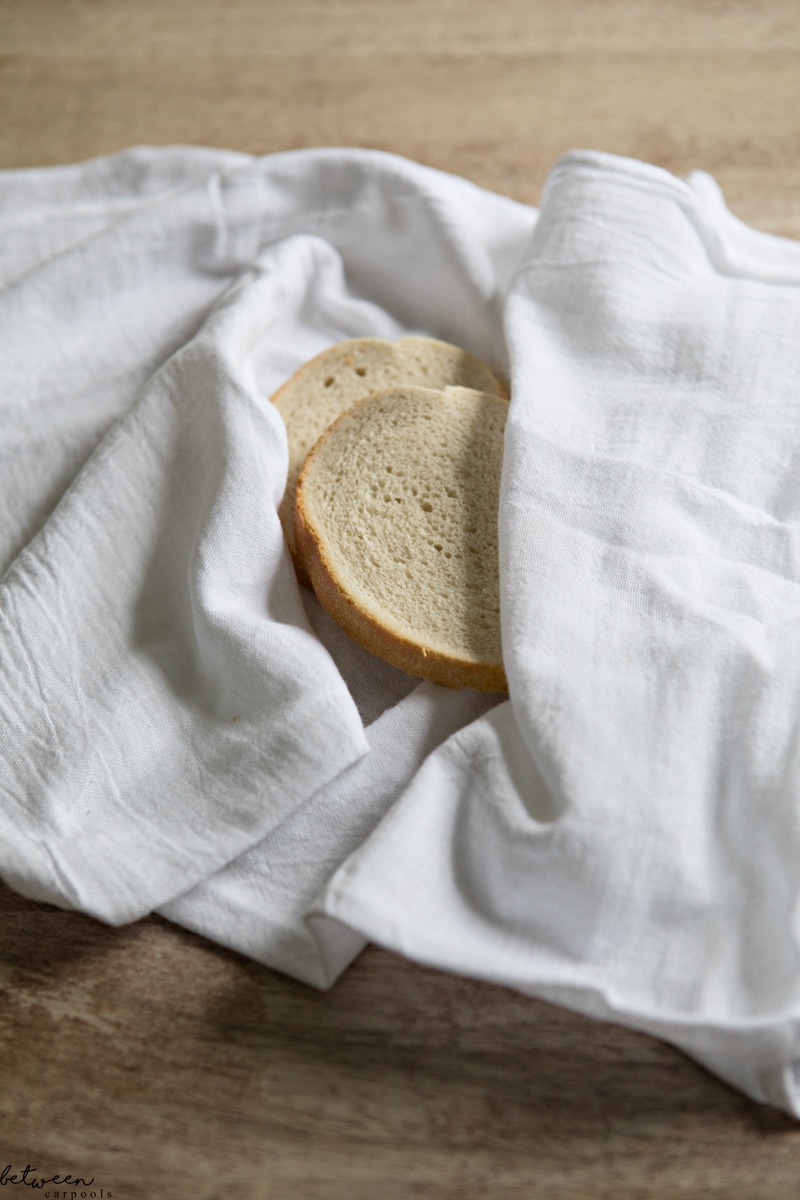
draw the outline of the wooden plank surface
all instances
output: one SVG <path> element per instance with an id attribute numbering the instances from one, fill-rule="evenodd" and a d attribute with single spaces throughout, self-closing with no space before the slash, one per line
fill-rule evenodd
<path id="1" fill-rule="evenodd" d="M 322 995 L 154 918 L 120 930 L 26 901 L 0 886 L 0 1165 L 85 1176 L 123 1200 L 143 1200 L 435 1198 L 706 1198 L 787 1200 L 800 1195 L 800 1128 L 778 1113 L 747 1101 L 667 1045 L 490 987 L 418 968 L 371 947 L 330 994 Z M 136 0 L 0 0 L 0 168 L 74 161 L 141 142 L 213 144 L 258 153 L 301 146 L 351 144 L 379 147 L 458 173 L 519 199 L 536 203 L 546 173 L 563 150 L 579 145 L 642 157 L 680 173 L 699 166 L 716 174 L 737 214 L 758 227 L 800 237 L 800 11 L 795 0 L 676 0 L 563 0 Z"/>
<path id="2" fill-rule="evenodd" d="M 561 152 L 579 146 L 632 155 L 682 173 L 699 166 L 716 174 L 737 214 L 762 227 L 800 237 L 800 10 L 793 0 L 282 0 L 0 0 L 0 167 L 73 161 L 136 143 L 198 142 L 259 153 L 302 146 L 351 144 L 387 149 L 458 174 L 524 201 L 536 202 L 546 173 Z"/>
<path id="3" fill-rule="evenodd" d="M 329 994 L 321 994 L 154 918 L 120 930 L 24 901 L 0 889 L 0 978 L 3 988 L 0 1028 L 4 1085 L 0 1093 L 0 1163 L 82 1174 L 127 1200 L 214 1200 L 231 1195 L 247 1200 L 405 1200 L 409 1195 L 454 1200 L 522 1198 L 666 1200 L 678 1196 L 784 1200 L 800 1195 L 800 1129 L 777 1111 L 752 1104 L 662 1043 L 617 1027 L 596 1023 L 494 987 L 418 968 L 371 947 Z"/>

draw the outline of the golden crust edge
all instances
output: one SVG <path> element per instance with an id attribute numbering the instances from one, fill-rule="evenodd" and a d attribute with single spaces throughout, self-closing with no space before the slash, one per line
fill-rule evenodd
<path id="1" fill-rule="evenodd" d="M 335 570 L 306 511 L 304 496 L 304 478 L 307 467 L 315 456 L 318 442 L 307 457 L 298 481 L 294 518 L 294 534 L 298 557 L 321 606 L 364 649 L 392 665 L 416 677 L 452 688 L 470 687 L 478 691 L 490 693 L 508 693 L 508 685 L 503 663 L 484 663 L 457 658 L 421 644 L 391 631 L 352 600 L 337 579 Z M 358 401 L 332 424 L 327 432 L 364 401 Z"/>
<path id="2" fill-rule="evenodd" d="M 324 356 L 334 351 L 345 352 L 348 346 L 367 343 L 395 346 L 405 341 L 425 341 L 437 343 L 464 354 L 496 381 L 499 390 L 495 393 L 499 398 L 509 401 L 510 393 L 507 380 L 499 370 L 492 367 L 470 351 L 456 344 L 423 335 L 406 335 L 400 338 L 392 339 L 369 336 L 361 336 L 336 342 L 299 366 L 271 395 L 270 402 L 280 410 L 279 397 L 295 383 L 301 375 L 305 375 Z M 277 510 L 284 536 L 299 582 L 305 586 L 312 587 L 312 582 L 302 557 L 297 548 L 295 524 L 297 487 L 299 483 L 299 476 L 293 492 L 288 484 Z"/>

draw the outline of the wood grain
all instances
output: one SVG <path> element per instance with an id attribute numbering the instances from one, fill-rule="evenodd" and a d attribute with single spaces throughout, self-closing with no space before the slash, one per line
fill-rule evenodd
<path id="1" fill-rule="evenodd" d="M 417 968 L 371 947 L 329 994 L 316 992 L 154 918 L 120 930 L 23 900 L 2 889 L 0 1047 L 5 1085 L 0 1093 L 0 1160 L 87 1175 L 126 1200 L 300 1197 L 304 1200 L 400 1200 L 411 1195 L 453 1200 L 524 1197 L 664 1200 L 668 1196 L 788 1199 L 799 1195 L 800 1128 L 779 1113 L 747 1101 L 669 1047 L 633 1032 L 587 1020 L 495 987 Z"/>
<path id="2" fill-rule="evenodd" d="M 122 1199 L 372 1200 L 376 1197 L 663 1200 L 673 1197 L 786 1200 L 800 1196 L 800 1128 L 778 1113 L 747 1101 L 667 1045 L 491 987 L 418 968 L 371 947 L 329 994 L 319 994 L 155 918 L 118 930 L 22 899 L 0 886 L 0 1164 L 88 1175 Z M 537 202 L 546 173 L 561 152 L 578 145 L 640 157 L 681 173 L 698 166 L 717 176 L 735 212 L 757 227 L 800 237 L 800 12 L 795 0 L 562 0 L 181 0 L 0 0 L 0 168 L 76 161 L 135 143 L 220 145 L 256 153 L 314 145 L 369 145 L 412 157 L 528 202 Z"/>
<path id="3" fill-rule="evenodd" d="M 603 0 L 496 0 L 164 0 L 0 0 L 0 167 L 75 161 L 134 143 L 200 143 L 259 153 L 304 146 L 353 144 L 389 150 L 458 174 L 527 202 L 537 202 L 545 175 L 560 154 L 573 147 L 590 147 L 646 159 L 681 174 L 697 166 L 715 173 L 737 214 L 760 227 L 800 237 L 800 12 L 795 0 Z"/>

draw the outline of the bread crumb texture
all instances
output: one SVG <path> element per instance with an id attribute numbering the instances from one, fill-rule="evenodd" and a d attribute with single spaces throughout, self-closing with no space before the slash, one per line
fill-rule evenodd
<path id="1" fill-rule="evenodd" d="M 294 534 L 294 512 L 297 480 L 307 455 L 318 439 L 337 417 L 355 402 L 374 392 L 405 384 L 419 385 L 437 389 L 449 386 L 460 386 L 499 395 L 506 395 L 503 383 L 482 361 L 463 349 L 431 338 L 410 336 L 393 342 L 376 338 L 351 339 L 332 346 L 301 367 L 273 396 L 272 400 L 283 418 L 287 432 L 289 459 L 286 490 L 280 508 L 280 516 L 285 536 L 293 557 L 297 558 Z"/>
<path id="2" fill-rule="evenodd" d="M 404 386 L 372 395 L 348 409 L 319 440 L 307 460 L 300 480 L 296 526 L 299 550 L 321 603 L 362 645 L 412 674 L 453 686 L 467 685 L 491 691 L 506 689 L 501 646 L 497 523 L 506 403 L 499 395 L 454 386 L 443 390 Z"/>

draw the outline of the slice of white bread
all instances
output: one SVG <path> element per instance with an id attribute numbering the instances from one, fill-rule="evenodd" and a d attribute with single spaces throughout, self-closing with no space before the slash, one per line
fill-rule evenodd
<path id="1" fill-rule="evenodd" d="M 507 690 L 501 647 L 498 550 L 498 506 L 507 402 L 499 396 L 462 388 L 438 390 L 407 386 L 376 393 L 354 404 L 322 435 L 307 458 L 298 483 L 295 524 L 297 548 L 322 606 L 366 649 L 407 673 L 452 687 L 468 686 L 490 692 Z"/>
<path id="2" fill-rule="evenodd" d="M 358 338 L 335 344 L 302 366 L 271 398 L 284 420 L 287 432 L 289 456 L 287 483 L 279 513 L 285 537 L 302 582 L 308 582 L 297 554 L 294 536 L 294 515 L 296 484 L 306 456 L 319 437 L 340 414 L 365 395 L 397 385 L 412 384 L 435 388 L 457 385 L 500 395 L 507 394 L 502 382 L 482 361 L 458 347 L 431 338 L 408 336 L 393 342 L 376 338 Z"/>

